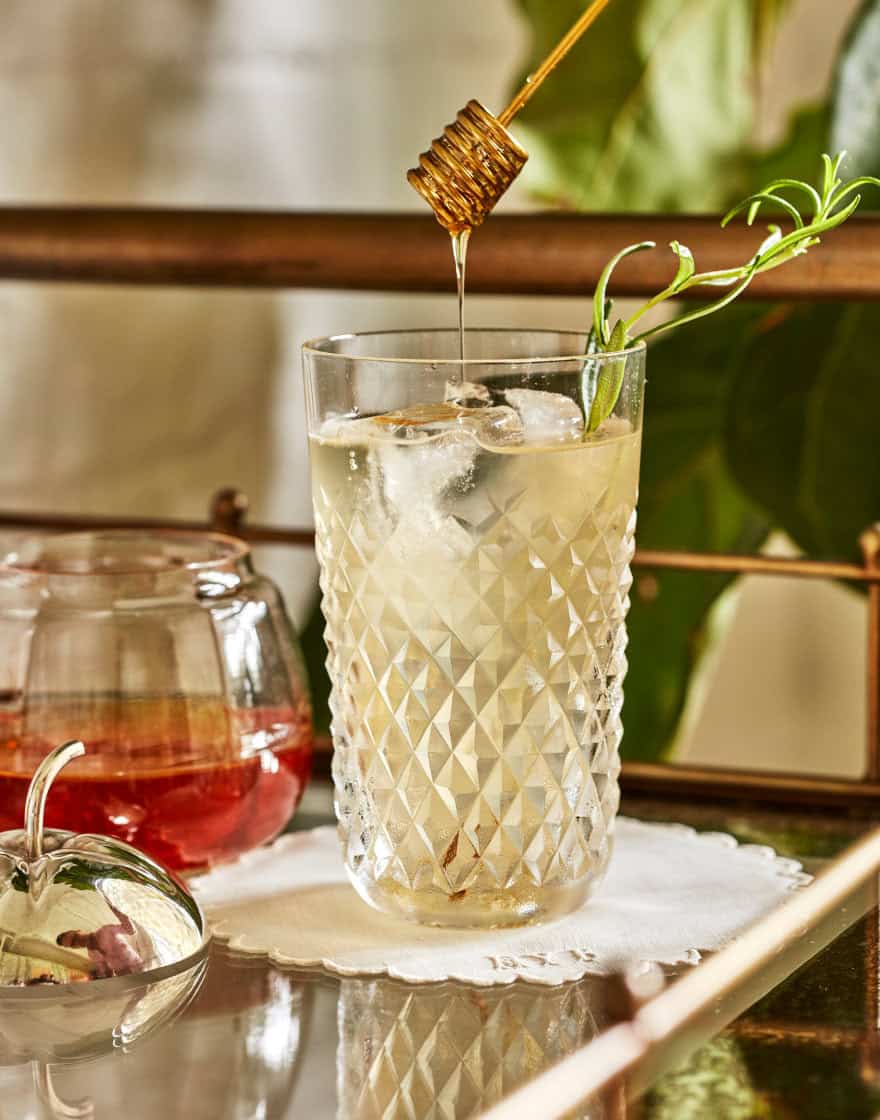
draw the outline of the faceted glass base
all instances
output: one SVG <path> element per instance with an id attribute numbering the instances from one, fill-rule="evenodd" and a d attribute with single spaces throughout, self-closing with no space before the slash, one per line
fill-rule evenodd
<path id="1" fill-rule="evenodd" d="M 427 925 L 457 928 L 492 928 L 516 926 L 553 920 L 562 917 L 583 905 L 604 877 L 611 851 L 610 843 L 602 859 L 595 864 L 591 873 L 574 882 L 565 882 L 544 886 L 521 886 L 516 889 L 474 891 L 470 896 L 466 890 L 457 898 L 439 890 L 409 890 L 389 880 L 377 880 L 368 875 L 361 877 L 347 867 L 349 879 L 360 897 L 376 910 Z"/>

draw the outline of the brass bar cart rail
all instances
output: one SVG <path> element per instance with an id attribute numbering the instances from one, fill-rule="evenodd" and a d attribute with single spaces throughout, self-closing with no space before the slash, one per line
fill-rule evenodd
<path id="1" fill-rule="evenodd" d="M 0 279 L 58 282 L 284 289 L 298 288 L 414 292 L 445 292 L 455 289 L 448 242 L 430 215 L 390 213 L 367 214 L 213 210 L 62 208 L 0 206 Z M 748 258 L 762 239 L 762 231 L 737 221 L 722 231 L 715 216 L 553 214 L 496 215 L 479 232 L 479 242 L 468 261 L 468 291 L 476 293 L 583 297 L 592 291 L 607 260 L 622 246 L 647 239 L 656 240 L 659 251 L 624 260 L 615 273 L 615 294 L 652 295 L 667 284 L 675 269 L 672 254 L 663 248 L 674 237 L 690 245 L 703 269 L 721 268 Z M 777 269 L 756 277 L 742 298 L 765 300 L 880 300 L 880 217 L 860 217 L 833 232 L 820 254 L 808 255 L 793 269 Z M 715 298 L 709 293 L 688 292 L 688 298 Z"/>
<path id="2" fill-rule="evenodd" d="M 429 215 L 6 206 L 0 208 L 0 280 L 264 289 L 332 289 L 383 292 L 447 292 L 453 287 L 448 244 Z M 646 1085 L 661 1040 L 675 1041 L 686 1052 L 841 929 L 838 902 L 851 898 L 850 918 L 874 901 L 880 854 L 880 831 L 846 854 L 818 890 L 785 914 L 777 913 L 687 979 L 685 987 L 673 985 L 635 1015 L 533 1086 L 543 1107 L 552 1104 L 558 1115 L 583 1098 L 588 1081 L 625 1109 L 624 1075 L 632 1071 Z M 586 297 L 609 257 L 625 244 L 653 238 L 662 249 L 624 261 L 615 276 L 615 295 L 648 296 L 666 285 L 674 269 L 662 245 L 675 237 L 690 245 L 703 268 L 718 268 L 750 255 L 762 234 L 737 222 L 724 232 L 712 216 L 530 214 L 494 217 L 480 232 L 480 243 L 468 266 L 471 293 Z M 864 780 L 851 780 L 662 764 L 625 763 L 621 782 L 626 796 L 736 801 L 873 814 L 880 803 L 880 531 L 870 527 L 861 539 L 862 562 L 641 550 L 634 561 L 641 568 L 843 580 L 868 589 L 868 724 Z M 760 300 L 880 300 L 880 217 L 861 217 L 833 233 L 819 254 L 807 256 L 796 269 L 780 269 L 756 278 L 745 297 Z M 170 528 L 238 534 L 256 544 L 311 548 L 314 536 L 310 528 L 247 524 L 245 497 L 231 489 L 217 494 L 206 521 L 190 521 L 29 511 L 0 511 L 0 528 L 48 531 L 107 527 Z M 876 927 L 868 951 L 868 985 L 862 1041 L 866 1063 L 875 1068 L 878 1045 Z M 324 739 L 317 769 L 327 776 L 330 744 Z M 499 1105 L 494 1116 L 520 1115 L 516 1100 Z M 766 1027 L 791 1035 L 798 1025 L 773 1023 Z M 721 1021 L 716 1014 L 718 998 L 728 1001 Z M 789 937 L 794 927 L 812 936 Z M 861 895 L 870 881 L 870 899 Z"/>
<path id="3" fill-rule="evenodd" d="M 426 215 L 34 206 L 0 206 L 0 280 L 250 288 L 317 288 L 374 291 L 437 292 L 452 288 L 449 248 L 432 217 Z M 469 264 L 469 289 L 474 293 L 581 296 L 591 291 L 608 257 L 624 244 L 652 238 L 661 246 L 675 236 L 689 244 L 705 268 L 716 268 L 749 254 L 761 233 L 739 222 L 722 231 L 715 216 L 527 214 L 495 217 L 480 231 L 480 246 Z M 861 539 L 863 562 L 645 551 L 636 554 L 637 567 L 844 580 L 868 587 L 867 747 L 864 782 L 667 765 L 626 764 L 622 783 L 627 793 L 859 808 L 880 803 L 880 532 L 870 527 Z M 829 236 L 821 254 L 807 256 L 796 269 L 775 270 L 757 277 L 745 295 L 755 299 L 880 300 L 880 216 L 857 218 Z M 0 528 L 85 529 L 111 525 L 150 528 L 211 529 L 243 535 L 252 543 L 312 547 L 311 529 L 244 523 L 246 501 L 232 490 L 218 494 L 207 522 L 35 512 L 0 511 Z M 624 260 L 616 276 L 616 295 L 635 296 L 653 293 L 669 281 L 671 256 L 660 251 Z"/>
<path id="4" fill-rule="evenodd" d="M 745 801 L 773 806 L 796 806 L 870 813 L 880 804 L 880 781 L 876 778 L 880 748 L 877 737 L 880 701 L 880 613 L 875 609 L 880 602 L 880 532 L 871 528 L 862 536 L 863 563 L 802 558 L 644 550 L 636 553 L 633 563 L 636 568 L 720 572 L 777 577 L 842 580 L 869 587 L 868 648 L 868 745 L 864 780 L 853 780 L 681 765 L 625 762 L 620 783 L 626 797 L 708 798 L 718 801 Z M 0 528 L 46 531 L 71 531 L 116 528 L 227 532 L 255 544 L 312 548 L 315 534 L 311 528 L 250 523 L 246 520 L 247 500 L 241 493 L 229 487 L 218 492 L 211 502 L 209 517 L 205 521 L 87 515 L 26 511 L 0 511 Z M 328 778 L 331 747 L 328 737 L 318 738 L 316 772 L 319 777 Z"/>

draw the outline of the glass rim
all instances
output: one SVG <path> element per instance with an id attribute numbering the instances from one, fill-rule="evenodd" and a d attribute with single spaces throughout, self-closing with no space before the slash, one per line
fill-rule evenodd
<path id="1" fill-rule="evenodd" d="M 154 575 L 172 572 L 197 572 L 229 566 L 246 558 L 251 552 L 250 544 L 242 539 L 218 532 L 168 528 L 130 528 L 109 526 L 104 528 L 30 535 L 19 545 L 0 556 L 0 573 L 10 573 L 57 577 L 113 578 L 119 576 Z M 171 557 L 163 557 L 165 562 L 149 566 L 130 564 L 105 569 L 84 567 L 74 560 L 59 559 L 48 563 L 44 559 L 19 560 L 21 553 L 29 547 L 46 543 L 74 542 L 87 539 L 115 542 L 137 540 L 156 543 L 176 543 L 181 546 L 192 545 L 205 549 L 215 545 L 216 553 L 178 562 Z"/>
<path id="2" fill-rule="evenodd" d="M 322 358 L 375 364 L 428 365 L 435 367 L 509 366 L 524 364 L 547 364 L 628 357 L 646 351 L 646 341 L 640 340 L 620 350 L 588 353 L 582 349 L 575 353 L 565 354 L 493 358 L 387 357 L 343 353 L 323 348 L 323 344 L 343 342 L 358 339 L 375 339 L 381 337 L 432 334 L 456 337 L 459 332 L 457 327 L 414 327 L 386 330 L 342 333 L 309 339 L 302 344 L 302 353 L 318 356 Z M 520 334 L 542 336 L 578 335 L 587 338 L 590 332 L 567 328 L 555 330 L 550 328 L 508 327 L 465 327 L 464 336 L 479 334 Z"/>

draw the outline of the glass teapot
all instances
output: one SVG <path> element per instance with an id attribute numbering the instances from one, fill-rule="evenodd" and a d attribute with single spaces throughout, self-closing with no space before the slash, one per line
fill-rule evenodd
<path id="1" fill-rule="evenodd" d="M 31 539 L 0 563 L 0 831 L 20 824 L 29 780 L 50 746 L 65 739 L 82 739 L 88 752 L 64 771 L 52 788 L 46 810 L 46 825 L 113 836 L 136 846 L 174 870 L 194 871 L 228 860 L 273 838 L 288 823 L 310 774 L 312 747 L 311 712 L 302 657 L 277 587 L 254 571 L 246 543 L 216 534 L 111 530 Z"/>

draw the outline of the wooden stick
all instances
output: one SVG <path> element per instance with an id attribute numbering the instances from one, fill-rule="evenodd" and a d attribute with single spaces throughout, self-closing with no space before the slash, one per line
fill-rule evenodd
<path id="1" fill-rule="evenodd" d="M 593 0 L 593 2 L 536 70 L 530 74 L 525 83 L 498 118 L 505 127 L 524 106 L 541 85 L 546 78 L 583 34 L 599 16 L 611 0 Z"/>

